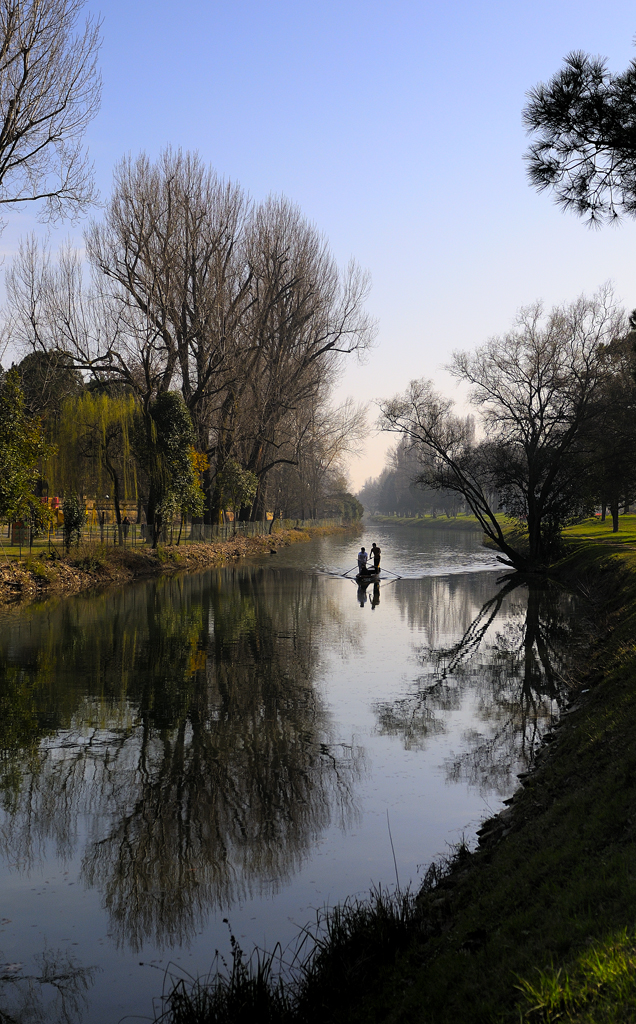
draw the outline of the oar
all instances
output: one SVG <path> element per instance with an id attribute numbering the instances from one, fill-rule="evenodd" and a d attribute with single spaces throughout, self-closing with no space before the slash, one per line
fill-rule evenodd
<path id="1" fill-rule="evenodd" d="M 341 576 L 347 576 L 349 572 L 350 572 L 357 568 L 357 566 L 352 567 L 352 568 L 341 574 Z"/>
<path id="2" fill-rule="evenodd" d="M 382 571 L 389 572 L 398 579 L 399 579 L 403 578 L 396 573 L 383 567 L 382 570 Z"/>

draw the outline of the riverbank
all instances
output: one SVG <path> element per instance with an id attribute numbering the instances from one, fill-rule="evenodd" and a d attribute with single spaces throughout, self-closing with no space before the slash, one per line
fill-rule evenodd
<path id="1" fill-rule="evenodd" d="M 605 542 L 604 528 L 591 523 L 572 532 L 570 551 L 554 574 L 574 584 L 587 600 L 586 625 L 592 641 L 570 683 L 571 699 L 567 711 L 537 754 L 534 770 L 525 776 L 506 810 L 483 824 L 476 851 L 461 843 L 447 863 L 431 867 L 420 893 L 391 899 L 382 893 L 363 906 L 355 902 L 333 912 L 326 935 L 291 987 L 272 983 L 267 962 L 249 976 L 239 955 L 238 969 L 230 979 L 195 991 L 199 1012 L 183 987 L 173 1001 L 168 1020 L 265 1020 L 284 1024 L 319 1021 L 337 1024 L 436 1024 L 570 1021 L 585 1024 L 636 1021 L 636 600 L 636 552 L 630 550 L 626 531 L 618 546 L 614 534 Z"/>
<path id="2" fill-rule="evenodd" d="M 205 543 L 160 546 L 155 550 L 149 547 L 129 547 L 81 544 L 71 549 L 69 555 L 61 555 L 56 550 L 22 558 L 6 558 L 0 565 L 0 605 L 20 601 L 37 599 L 56 594 L 69 594 L 108 585 L 115 585 L 169 573 L 201 571 L 245 558 L 266 554 L 275 555 L 279 549 L 294 543 L 302 543 L 323 535 L 350 531 L 357 527 L 353 524 L 349 526 L 318 527 L 278 530 L 271 535 L 250 537 L 238 535 L 230 540 Z"/>

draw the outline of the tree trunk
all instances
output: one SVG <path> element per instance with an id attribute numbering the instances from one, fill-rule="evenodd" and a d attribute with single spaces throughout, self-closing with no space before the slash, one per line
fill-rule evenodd
<path id="1" fill-rule="evenodd" d="M 265 520 L 266 516 L 266 506 L 267 490 L 265 482 L 262 477 L 259 479 L 256 494 L 251 509 L 247 510 L 247 518 L 252 522 Z"/>
<path id="2" fill-rule="evenodd" d="M 616 534 L 619 530 L 619 503 L 617 498 L 612 500 L 611 504 L 612 526 L 612 532 Z"/>

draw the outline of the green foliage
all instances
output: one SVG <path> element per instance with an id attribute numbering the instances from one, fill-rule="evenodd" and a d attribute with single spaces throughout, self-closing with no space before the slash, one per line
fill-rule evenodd
<path id="1" fill-rule="evenodd" d="M 134 439 L 134 450 L 149 479 L 148 521 L 154 525 L 154 547 L 162 525 L 172 520 L 177 512 L 196 516 L 202 514 L 204 507 L 204 496 L 200 484 L 196 461 L 193 457 L 194 432 L 189 412 L 181 395 L 177 392 L 162 392 L 150 406 L 148 413 L 139 412 L 135 418 Z"/>
<path id="2" fill-rule="evenodd" d="M 338 492 L 330 496 L 330 503 L 347 522 L 354 522 L 360 520 L 364 513 L 364 506 L 354 495 L 347 491 Z"/>
<path id="3" fill-rule="evenodd" d="M 47 467 L 47 477 L 57 493 L 70 490 L 102 496 L 107 492 L 120 491 L 124 500 L 136 495 L 136 468 L 132 453 L 131 439 L 135 410 L 135 399 L 129 394 L 110 394 L 106 392 L 86 391 L 81 394 L 70 398 L 63 403 L 56 429 L 57 453 Z"/>
<path id="4" fill-rule="evenodd" d="M 42 559 L 30 556 L 26 559 L 25 568 L 34 576 L 42 580 L 49 580 L 49 573 Z"/>
<path id="5" fill-rule="evenodd" d="M 23 521 L 36 528 L 43 528 L 49 520 L 49 508 L 34 494 L 39 475 L 39 461 L 50 455 L 53 449 L 46 444 L 40 424 L 29 420 L 25 414 L 24 397 L 20 384 L 18 371 L 12 369 L 2 376 L 0 384 L 0 521 Z"/>
<path id="6" fill-rule="evenodd" d="M 236 460 L 230 459 L 225 464 L 222 471 L 218 475 L 218 484 L 222 507 L 229 508 L 237 517 L 242 508 L 251 506 L 257 491 L 258 481 L 256 474 L 242 467 Z"/>
<path id="7" fill-rule="evenodd" d="M 103 545 L 78 545 L 78 550 L 71 561 L 73 565 L 80 569 L 90 572 L 98 572 L 104 570 L 108 564 L 108 553 Z"/>
<path id="8" fill-rule="evenodd" d="M 86 507 L 82 498 L 76 493 L 70 493 L 64 497 L 62 505 L 62 510 L 64 518 L 64 541 L 67 552 L 67 554 L 74 539 L 78 547 L 80 541 L 81 533 L 86 521 Z"/>
<path id="9" fill-rule="evenodd" d="M 165 548 L 158 544 L 156 551 L 157 560 L 162 564 L 166 565 L 170 563 L 177 565 L 181 564 L 182 558 L 178 552 L 171 548 Z"/>

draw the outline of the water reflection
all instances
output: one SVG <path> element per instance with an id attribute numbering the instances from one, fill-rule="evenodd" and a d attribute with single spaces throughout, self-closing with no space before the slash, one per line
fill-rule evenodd
<path id="1" fill-rule="evenodd" d="M 371 586 L 370 582 L 357 584 L 357 601 L 361 608 L 365 608 L 368 602 L 372 611 L 380 604 L 380 585 L 379 581 L 375 581 Z"/>
<path id="2" fill-rule="evenodd" d="M 567 670 L 573 649 L 581 644 L 581 628 L 576 626 L 575 597 L 548 585 L 521 583 L 511 576 L 485 601 L 476 616 L 462 625 L 461 620 L 468 607 L 459 600 L 446 605 L 447 621 L 437 602 L 429 601 L 435 617 L 420 603 L 422 595 L 407 592 L 412 601 L 404 606 L 410 619 L 420 614 L 435 636 L 444 628 L 460 635 L 452 645 L 423 645 L 416 651 L 421 670 L 413 691 L 395 701 L 375 703 L 379 733 L 400 737 L 406 749 L 422 748 L 431 736 L 446 731 L 449 712 L 459 712 L 469 695 L 473 706 L 471 727 L 464 731 L 465 750 L 445 763 L 446 780 L 475 786 L 482 792 L 510 793 L 517 770 L 530 763 L 539 739 L 553 721 L 567 695 Z M 457 580 L 449 578 L 442 585 L 451 589 Z"/>
<path id="3" fill-rule="evenodd" d="M 1 743 L 0 782 L 5 819 L 0 841 L 5 859 L 22 870 L 38 862 L 46 843 L 53 840 L 59 857 L 68 858 L 83 843 L 82 880 L 101 891 L 115 941 L 139 949 L 148 938 L 159 946 L 185 944 L 214 907 L 225 907 L 255 892 L 275 892 L 302 863 L 318 837 L 333 821 L 347 826 L 357 814 L 352 785 L 363 768 L 363 752 L 355 746 L 333 743 L 329 716 L 317 690 L 324 630 L 341 646 L 358 643 L 323 586 L 300 575 L 235 570 L 155 582 L 87 600 L 80 597 L 26 612 L 5 621 L 0 643 Z"/>
<path id="4" fill-rule="evenodd" d="M 93 984 L 98 968 L 83 968 L 75 956 L 64 951 L 45 948 L 43 952 L 34 957 L 35 974 L 24 972 L 24 965 L 19 963 L 0 963 L 0 1020 L 22 1024 L 70 1024 L 81 1021 L 88 1007 L 87 994 Z"/>

